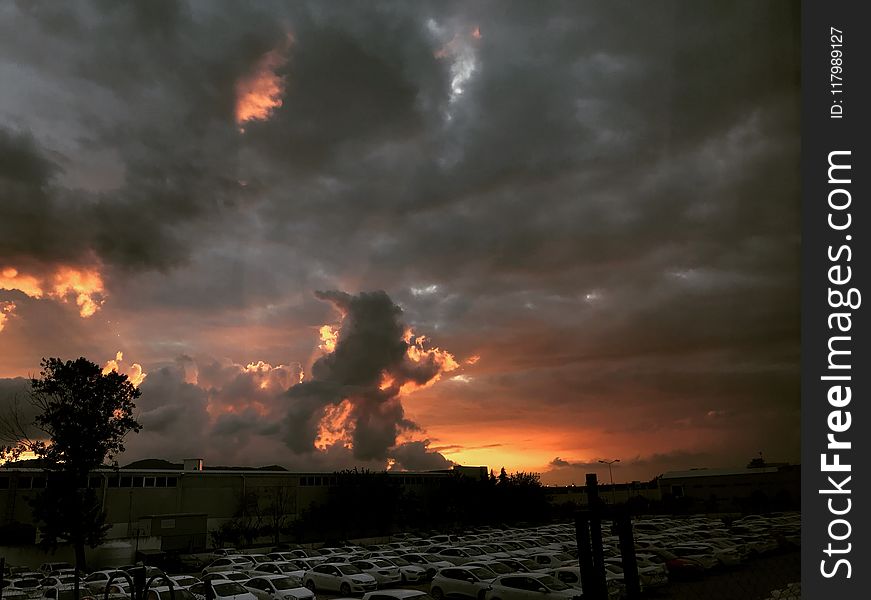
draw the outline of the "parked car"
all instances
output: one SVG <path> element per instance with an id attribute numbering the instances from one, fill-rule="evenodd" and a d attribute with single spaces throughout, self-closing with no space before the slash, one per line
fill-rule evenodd
<path id="1" fill-rule="evenodd" d="M 376 581 L 379 588 L 400 583 L 402 579 L 402 575 L 397 567 L 382 559 L 375 558 L 368 560 L 356 560 L 351 563 L 362 571 L 372 576 Z"/>
<path id="2" fill-rule="evenodd" d="M 182 588 L 186 589 L 202 581 L 200 579 L 193 576 L 187 575 L 177 575 L 173 576 L 169 576 L 176 588 Z"/>
<path id="3" fill-rule="evenodd" d="M 45 576 L 49 576 L 52 572 L 63 569 L 70 570 L 74 570 L 74 566 L 67 562 L 46 562 L 41 564 L 38 570 Z"/>
<path id="4" fill-rule="evenodd" d="M 41 596 L 42 592 L 40 584 L 41 580 L 33 577 L 17 577 L 8 580 L 2 590 L 3 597 L 5 598 L 7 593 L 13 591 L 20 592 L 30 598 L 37 598 Z"/>
<path id="5" fill-rule="evenodd" d="M 232 547 L 226 548 L 217 548 L 212 550 L 211 557 L 213 560 L 219 558 L 237 555 L 241 554 L 240 551 Z"/>
<path id="6" fill-rule="evenodd" d="M 347 563 L 321 563 L 305 573 L 303 584 L 314 592 L 321 591 L 327 591 L 338 592 L 344 596 L 354 593 L 363 593 L 375 590 L 377 586 L 376 580 L 371 575 L 364 573 L 354 565 Z"/>
<path id="7" fill-rule="evenodd" d="M 196 596 L 191 593 L 189 589 L 185 588 L 174 587 L 171 593 L 168 586 L 158 586 L 150 588 L 146 597 L 146 600 L 196 600 Z"/>
<path id="8" fill-rule="evenodd" d="M 438 570 L 444 568 L 454 566 L 450 562 L 442 559 L 435 554 L 417 553 L 408 553 L 400 555 L 402 559 L 406 560 L 412 564 L 417 565 L 426 570 L 427 578 L 432 579 Z"/>
<path id="9" fill-rule="evenodd" d="M 116 569 L 107 569 L 95 571 L 86 576 L 83 580 L 89 591 L 93 593 L 98 593 L 103 592 L 110 579 L 115 575 L 115 580 L 126 580 L 124 572 Z"/>
<path id="10" fill-rule="evenodd" d="M 305 587 L 300 579 L 296 577 L 283 575 L 264 574 L 253 578 L 242 584 L 260 600 L 314 600 L 314 594 L 311 590 Z"/>
<path id="11" fill-rule="evenodd" d="M 240 582 L 244 582 L 251 578 L 251 573 L 239 571 L 220 571 L 206 574 L 201 578 L 204 582 L 208 581 L 225 580 Z"/>
<path id="12" fill-rule="evenodd" d="M 380 590 L 364 594 L 361 600 L 432 600 L 430 596 L 425 592 L 417 590 L 407 589 L 390 589 L 388 590 Z"/>
<path id="13" fill-rule="evenodd" d="M 391 557 L 384 557 L 383 560 L 399 569 L 401 578 L 401 583 L 419 583 L 428 579 L 427 571 L 423 566 L 415 565 L 401 557 L 395 556 Z"/>
<path id="14" fill-rule="evenodd" d="M 577 589 L 571 587 L 561 582 L 557 579 L 545 573 L 524 573 L 498 576 L 487 589 L 484 596 L 484 600 L 580 600 L 582 593 Z"/>
<path id="15" fill-rule="evenodd" d="M 205 581 L 192 586 L 187 590 L 198 600 L 206 600 L 206 586 L 211 586 L 214 596 L 216 600 L 258 600 L 253 594 L 237 582 L 234 581 L 217 579 L 209 582 Z"/>
<path id="16" fill-rule="evenodd" d="M 441 600 L 447 597 L 463 597 L 476 599 L 481 598 L 493 579 L 493 571 L 480 567 L 450 567 L 440 570 L 433 578 L 430 589 L 430 594 L 434 600 Z"/>
<path id="17" fill-rule="evenodd" d="M 254 562 L 241 555 L 236 555 L 217 559 L 213 561 L 201 571 L 203 575 L 210 573 L 224 571 L 239 571 L 252 569 L 255 567 Z"/>
<path id="18" fill-rule="evenodd" d="M 74 586 L 59 586 L 55 587 L 49 587 L 43 588 L 41 598 L 44 600 L 76 600 L 76 596 Z"/>
<path id="19" fill-rule="evenodd" d="M 302 577 L 308 568 L 301 565 L 296 561 L 275 561 L 258 564 L 254 569 L 249 572 L 253 577 L 261 574 L 286 575 L 293 575 L 298 577 Z"/>

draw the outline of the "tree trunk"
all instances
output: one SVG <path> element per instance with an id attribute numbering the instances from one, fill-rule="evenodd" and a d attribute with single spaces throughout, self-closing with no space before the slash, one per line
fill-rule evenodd
<path id="1" fill-rule="evenodd" d="M 75 555 L 75 563 L 79 573 L 83 574 L 87 573 L 86 561 L 85 552 L 85 545 L 83 541 L 77 541 L 74 543 Z"/>

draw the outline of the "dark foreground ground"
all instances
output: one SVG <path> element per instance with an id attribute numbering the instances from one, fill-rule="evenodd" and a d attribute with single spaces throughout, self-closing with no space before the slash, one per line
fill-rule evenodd
<path id="1" fill-rule="evenodd" d="M 732 570 L 710 575 L 698 581 L 673 582 L 649 598 L 659 600 L 763 600 L 768 597 L 772 590 L 783 588 L 789 583 L 801 581 L 800 564 L 800 551 L 795 551 L 758 558 L 743 566 Z"/>

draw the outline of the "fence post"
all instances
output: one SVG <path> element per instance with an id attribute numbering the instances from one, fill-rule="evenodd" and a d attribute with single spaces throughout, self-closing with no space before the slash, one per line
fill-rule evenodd
<path id="1" fill-rule="evenodd" d="M 597 585 L 592 557 L 589 530 L 589 511 L 578 511 L 575 517 L 575 524 L 581 586 L 585 597 L 589 594 L 590 597 L 595 599 Z"/>
<path id="2" fill-rule="evenodd" d="M 588 473 L 586 477 L 586 488 L 591 517 L 590 522 L 590 539 L 592 550 L 592 558 L 594 573 L 594 580 L 596 584 L 596 599 L 606 600 L 608 595 L 607 588 L 607 582 L 605 574 L 603 541 L 601 525 L 601 504 L 598 493 L 597 477 L 595 473 Z"/>
<path id="3" fill-rule="evenodd" d="M 622 510 L 619 515 L 615 515 L 615 522 L 617 525 L 624 578 L 626 589 L 626 600 L 634 600 L 640 598 L 641 593 L 640 582 L 635 551 L 631 516 L 628 510 Z"/>

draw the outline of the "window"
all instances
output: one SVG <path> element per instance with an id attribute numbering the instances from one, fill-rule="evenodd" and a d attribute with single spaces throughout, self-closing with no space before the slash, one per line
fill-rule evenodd
<path id="1" fill-rule="evenodd" d="M 120 478 L 120 482 L 119 487 L 126 488 L 127 488 L 131 487 L 132 477 L 128 476 L 123 476 Z"/>
<path id="2" fill-rule="evenodd" d="M 167 487 L 176 487 L 177 485 L 177 477 L 167 477 L 166 479 L 166 483 Z"/>
<path id="3" fill-rule="evenodd" d="M 20 489 L 30 489 L 32 486 L 32 478 L 28 476 L 20 476 L 18 479 L 18 483 L 17 487 Z"/>
<path id="4" fill-rule="evenodd" d="M 9 477 L 0 477 L 0 489 L 8 489 L 9 487 Z"/>
<path id="5" fill-rule="evenodd" d="M 165 488 L 166 486 L 166 482 L 167 478 L 164 476 L 160 476 L 162 477 L 157 477 L 155 481 L 155 486 L 159 488 Z"/>
<path id="6" fill-rule="evenodd" d="M 501 580 L 502 585 L 506 587 L 523 590 L 528 589 L 525 584 L 525 578 L 521 577 L 506 577 Z"/>
<path id="7" fill-rule="evenodd" d="M 144 487 L 155 487 L 156 479 L 155 477 L 145 477 L 144 480 Z"/>
<path id="8" fill-rule="evenodd" d="M 144 477 L 142 476 L 134 476 L 132 479 L 132 487 L 143 487 L 143 483 Z"/>

